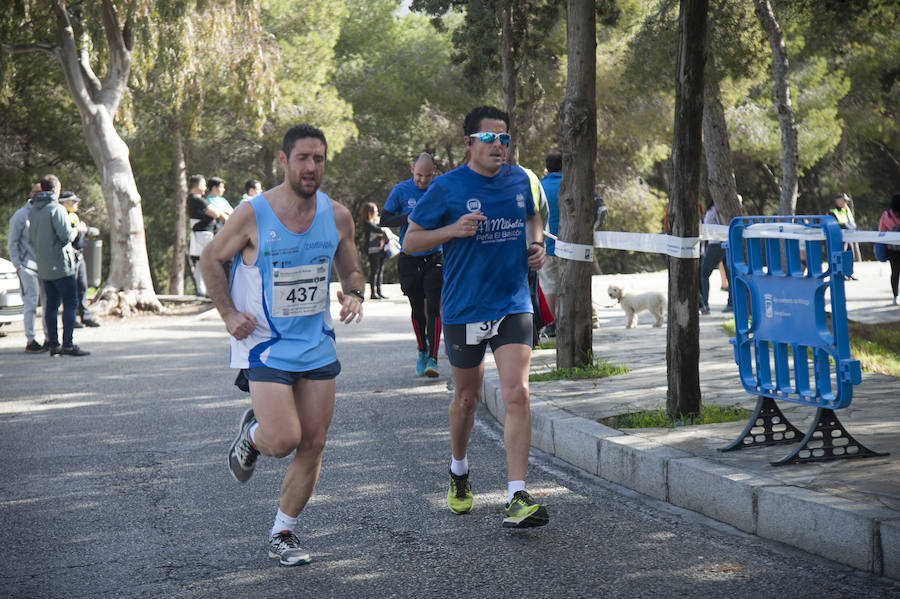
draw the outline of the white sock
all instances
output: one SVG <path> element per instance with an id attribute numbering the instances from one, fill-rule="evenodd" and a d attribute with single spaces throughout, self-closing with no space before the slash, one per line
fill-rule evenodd
<path id="1" fill-rule="evenodd" d="M 512 481 L 508 481 L 508 503 L 511 502 L 514 495 L 518 491 L 525 491 L 525 480 L 514 480 Z"/>
<path id="2" fill-rule="evenodd" d="M 291 517 L 284 513 L 279 509 L 276 514 L 273 526 L 270 532 L 269 539 L 274 538 L 277 533 L 284 531 L 293 531 L 298 520 L 298 517 Z"/>
<path id="3" fill-rule="evenodd" d="M 259 426 L 259 422 L 255 422 L 251 427 L 249 431 L 249 435 L 250 439 L 254 446 L 256 448 L 255 433 Z"/>
<path id="4" fill-rule="evenodd" d="M 456 460 L 451 454 L 450 470 L 454 475 L 458 476 L 462 476 L 468 473 L 468 466 L 467 457 L 463 457 L 462 460 Z"/>

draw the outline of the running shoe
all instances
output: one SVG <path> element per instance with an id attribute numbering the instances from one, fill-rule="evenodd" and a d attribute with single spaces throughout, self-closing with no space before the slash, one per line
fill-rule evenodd
<path id="1" fill-rule="evenodd" d="M 417 376 L 424 376 L 428 359 L 427 352 L 423 351 L 419 351 L 416 364 L 416 372 Z"/>
<path id="2" fill-rule="evenodd" d="M 502 523 L 502 527 L 515 528 L 523 528 L 544 526 L 548 523 L 549 517 L 546 508 L 542 505 L 536 504 L 530 495 L 526 491 L 522 490 L 515 493 L 512 500 L 505 506 L 505 516 Z"/>
<path id="3" fill-rule="evenodd" d="M 433 357 L 428 359 L 425 369 L 425 375 L 432 378 L 435 378 L 439 376 L 439 372 L 437 366 L 437 360 Z"/>
<path id="4" fill-rule="evenodd" d="M 310 553 L 300 548 L 299 543 L 299 539 L 292 531 L 282 531 L 269 540 L 268 547 L 268 557 L 271 559 L 279 559 L 280 565 L 287 566 L 293 566 L 310 563 Z"/>
<path id="5" fill-rule="evenodd" d="M 236 480 L 241 483 L 246 482 L 252 475 L 259 452 L 253 446 L 250 439 L 250 429 L 256 421 L 253 409 L 247 409 L 244 414 L 241 421 L 238 435 L 229 448 L 228 457 L 229 469 Z"/>
<path id="6" fill-rule="evenodd" d="M 468 478 L 468 473 L 461 476 L 456 476 L 451 471 L 447 501 L 449 507 L 455 514 L 463 514 L 471 511 L 473 504 L 473 496 Z"/>

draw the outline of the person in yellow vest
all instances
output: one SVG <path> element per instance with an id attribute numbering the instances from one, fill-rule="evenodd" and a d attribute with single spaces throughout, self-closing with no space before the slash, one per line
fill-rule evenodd
<path id="1" fill-rule="evenodd" d="M 547 197 L 538 177 L 535 173 L 526 167 L 522 167 L 529 179 L 532 198 L 536 213 L 540 215 L 543 230 L 547 229 L 549 218 L 549 207 Z M 533 335 L 532 346 L 537 347 L 539 340 L 539 334 L 545 323 L 542 316 L 539 291 L 539 276 L 538 271 L 530 270 L 528 276 L 529 291 L 531 296 L 533 309 Z M 530 244 L 532 240 L 526 234 L 526 244 Z"/>
<path id="2" fill-rule="evenodd" d="M 60 195 L 59 201 L 66 208 L 71 226 L 79 232 L 72 244 L 77 260 L 76 264 L 77 318 L 74 324 L 75 328 L 90 327 L 99 327 L 100 323 L 94 318 L 88 306 L 86 294 L 88 287 L 86 269 L 86 265 L 83 254 L 84 240 L 86 236 L 99 236 L 99 230 L 93 227 L 89 227 L 78 215 L 78 211 L 81 200 L 73 191 L 63 191 Z"/>
<path id="3" fill-rule="evenodd" d="M 830 210 L 829 214 L 835 217 L 838 223 L 842 229 L 853 231 L 857 228 L 850 205 L 852 201 L 849 195 L 845 193 L 841 193 L 834 198 L 835 206 Z M 844 249 L 852 249 L 855 261 L 861 260 L 861 256 L 859 252 L 858 244 L 854 243 L 844 243 Z M 851 280 L 857 280 L 851 275 L 847 277 Z"/>
<path id="4" fill-rule="evenodd" d="M 849 196 L 845 193 L 840 193 L 834 200 L 835 206 L 830 210 L 830 214 L 834 216 L 843 229 L 853 230 L 857 229 L 852 211 L 848 203 L 851 201 Z"/>

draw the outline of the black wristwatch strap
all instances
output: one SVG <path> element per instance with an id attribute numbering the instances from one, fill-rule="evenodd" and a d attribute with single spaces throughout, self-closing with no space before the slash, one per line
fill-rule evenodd
<path id="1" fill-rule="evenodd" d="M 365 298 L 363 293 L 360 290 L 356 289 L 352 289 L 347 292 L 354 295 L 361 301 L 359 302 L 363 302 Z"/>
<path id="2" fill-rule="evenodd" d="M 545 241 L 543 240 L 539 241 L 532 241 L 530 245 L 539 245 L 543 247 L 545 247 Z"/>

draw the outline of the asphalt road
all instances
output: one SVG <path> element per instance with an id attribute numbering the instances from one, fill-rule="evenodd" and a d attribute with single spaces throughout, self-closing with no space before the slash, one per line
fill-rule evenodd
<path id="1" fill-rule="evenodd" d="M 249 397 L 232 386 L 233 374 L 224 365 L 226 335 L 219 320 L 188 317 L 143 317 L 76 331 L 76 342 L 93 353 L 87 358 L 53 358 L 23 354 L 24 338 L 13 330 L 0 343 L 0 595 L 7 597 L 530 597 L 730 597 L 855 598 L 900 596 L 900 585 L 764 540 L 606 483 L 539 452 L 532 453 L 527 487 L 547 505 L 552 519 L 545 528 L 511 532 L 499 526 L 505 494 L 505 464 L 500 427 L 480 411 L 469 453 L 476 504 L 472 514 L 456 517 L 445 505 L 448 458 L 446 359 L 439 380 L 414 377 L 415 347 L 404 302 L 366 303 L 367 317 L 361 325 L 338 325 L 340 354 L 344 369 L 338 380 L 337 404 L 317 493 L 301 517 L 297 532 L 312 554 L 313 564 L 284 568 L 266 558 L 265 537 L 276 508 L 279 484 L 288 460 L 262 459 L 247 485 L 238 485 L 228 474 L 224 456 Z"/>

